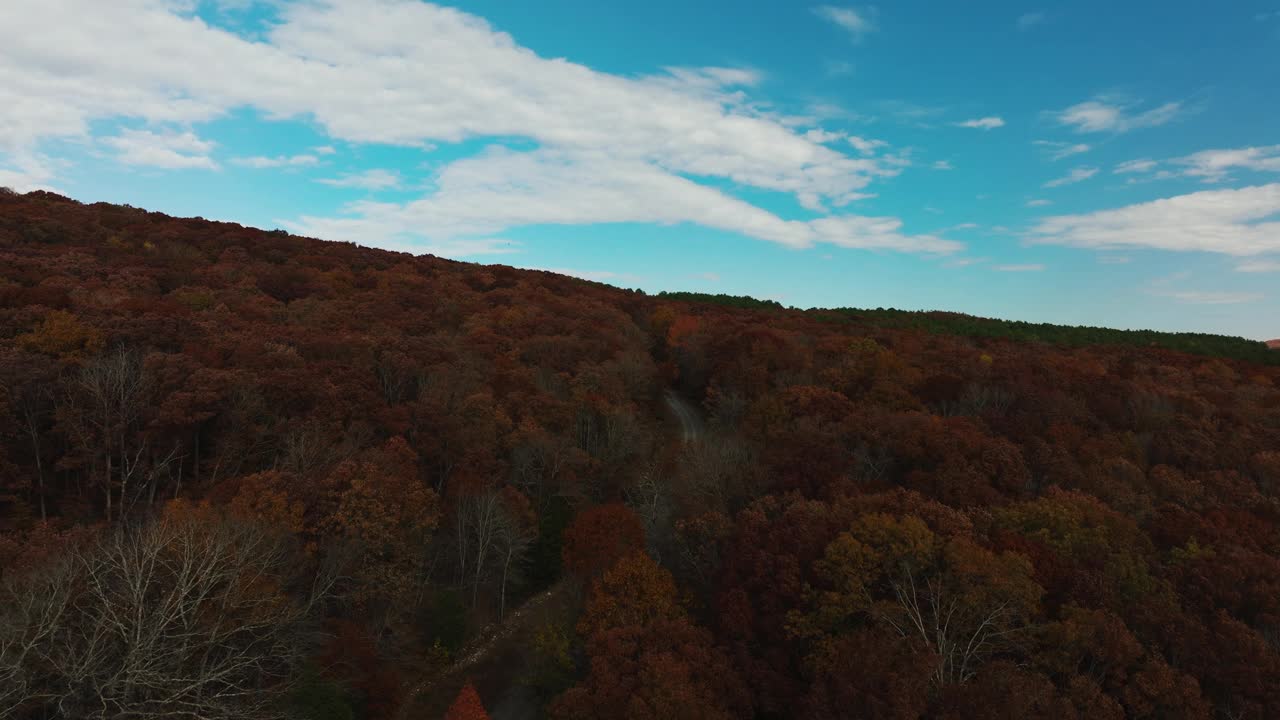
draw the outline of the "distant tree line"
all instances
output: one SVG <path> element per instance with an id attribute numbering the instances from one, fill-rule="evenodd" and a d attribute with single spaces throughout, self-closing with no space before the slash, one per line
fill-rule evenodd
<path id="1" fill-rule="evenodd" d="M 917 330 L 933 334 L 986 338 L 1001 338 L 1026 342 L 1038 342 L 1073 347 L 1104 345 L 1160 348 L 1199 355 L 1228 358 L 1264 364 L 1280 365 L 1280 353 L 1273 352 L 1265 342 L 1215 334 L 1142 330 L 1124 330 L 1086 326 L 1073 326 L 978 317 L 960 313 L 940 311 L 914 311 L 882 308 L 864 309 L 844 307 L 804 311 L 822 320 L 854 323 L 886 328 Z M 663 300 L 710 304 L 752 310 L 784 310 L 784 305 L 772 300 L 761 300 L 747 296 L 690 292 L 662 292 L 655 296 Z"/>

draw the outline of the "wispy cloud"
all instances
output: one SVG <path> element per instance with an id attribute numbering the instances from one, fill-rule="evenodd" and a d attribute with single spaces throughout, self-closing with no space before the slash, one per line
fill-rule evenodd
<path id="1" fill-rule="evenodd" d="M 632 274 L 603 270 L 581 270 L 568 268 L 548 267 L 529 267 L 525 269 L 545 271 L 591 281 L 612 284 L 616 285 L 620 283 L 633 283 L 643 279 L 638 276 Z"/>
<path id="2" fill-rule="evenodd" d="M 1032 199 L 1025 203 L 1027 207 L 1043 207 L 1048 206 L 1053 204 L 1051 200 L 1045 199 Z"/>
<path id="3" fill-rule="evenodd" d="M 831 143 L 845 138 L 844 134 L 830 131 L 820 128 L 815 128 L 805 132 L 805 138 L 817 143 Z"/>
<path id="4" fill-rule="evenodd" d="M 848 32 L 855 41 L 861 40 L 863 36 L 877 29 L 873 17 L 874 11 L 827 5 L 823 5 L 813 8 L 813 12 L 819 17 L 832 23 Z"/>
<path id="5" fill-rule="evenodd" d="M 1054 188 L 1077 183 L 1090 179 L 1099 172 L 1098 168 L 1081 166 L 1073 169 L 1065 176 L 1046 182 L 1043 187 L 1048 188 Z"/>
<path id="6" fill-rule="evenodd" d="M 369 190 L 385 190 L 398 188 L 402 182 L 397 172 L 383 169 L 371 169 L 362 172 L 345 174 L 339 177 L 319 179 L 316 182 L 336 187 L 351 188 L 357 188 Z"/>
<path id="7" fill-rule="evenodd" d="M 117 136 L 102 139 L 103 144 L 115 150 L 117 161 L 127 165 L 152 167 L 168 169 L 217 169 L 218 165 L 209 155 L 215 146 L 214 142 L 201 139 L 191 131 L 161 131 L 125 129 Z"/>
<path id="8" fill-rule="evenodd" d="M 267 157 L 263 156 L 240 157 L 232 158 L 230 162 L 236 165 L 258 169 L 285 167 L 312 166 L 317 164 L 319 160 L 315 155 L 299 154 L 300 155 Z"/>
<path id="9" fill-rule="evenodd" d="M 852 62 L 837 60 L 827 61 L 825 65 L 826 74 L 831 77 L 846 77 L 855 74 L 856 70 L 856 66 Z"/>
<path id="10" fill-rule="evenodd" d="M 910 235 L 902 232 L 902 222 L 895 218 L 832 214 L 808 221 L 787 220 L 724 192 L 639 161 L 602 155 L 583 156 L 547 149 L 524 152 L 495 149 L 452 163 L 436 174 L 433 194 L 406 204 L 360 203 L 350 207 L 351 217 L 304 217 L 299 224 L 315 236 L 367 242 L 364 238 L 399 237 L 429 230 L 434 238 L 494 234 L 511 227 L 560 224 L 577 225 L 623 222 L 690 223 L 733 232 L 799 249 L 821 242 L 843 247 L 948 254 L 964 249 L 962 244 L 930 234 Z"/>
<path id="11" fill-rule="evenodd" d="M 1155 161 L 1150 159 L 1137 159 L 1120 163 L 1114 168 L 1113 173 L 1118 174 L 1142 173 L 1149 172 L 1159 164 Z"/>
<path id="12" fill-rule="evenodd" d="M 847 139 L 850 144 L 861 153 L 865 155 L 873 154 L 878 149 L 889 144 L 883 140 L 871 139 L 867 139 L 857 136 L 849 136 Z"/>
<path id="13" fill-rule="evenodd" d="M 994 266 L 993 269 L 1000 272 L 1038 272 L 1046 269 L 1045 264 L 1011 264 Z"/>
<path id="14" fill-rule="evenodd" d="M 1167 179 L 1179 177 L 1197 178 L 1206 183 L 1216 183 L 1229 179 L 1232 170 L 1246 170 L 1256 172 L 1280 172 L 1280 145 L 1224 149 L 1210 149 L 1165 161 L 1163 165 L 1155 160 L 1145 159 L 1129 161 L 1116 166 L 1114 172 L 1118 174 L 1134 174 L 1155 172 L 1152 179 Z"/>
<path id="15" fill-rule="evenodd" d="M 1096 258 L 1098 263 L 1104 265 L 1118 265 L 1130 263 L 1132 259 L 1126 256 L 1112 255 L 1100 255 Z"/>
<path id="16" fill-rule="evenodd" d="M 1056 161 L 1071 156 L 1088 152 L 1092 149 L 1090 145 L 1082 143 L 1071 143 L 1058 141 L 1038 140 L 1034 140 L 1033 144 L 1043 148 L 1048 152 L 1052 160 Z"/>
<path id="17" fill-rule="evenodd" d="M 39 154 L 23 152 L 5 161 L 0 154 L 0 186 L 22 193 L 40 190 L 52 191 L 57 189 L 52 183 L 56 176 L 55 162 Z"/>
<path id="18" fill-rule="evenodd" d="M 1260 293 L 1201 291 L 1170 291 L 1150 290 L 1148 294 L 1159 297 L 1166 297 L 1186 304 L 1209 305 L 1218 305 L 1252 303 L 1262 300 L 1265 296 Z"/>
<path id="19" fill-rule="evenodd" d="M 949 161 L 945 160 L 940 160 L 932 163 L 932 168 L 936 170 L 953 170 L 954 166 Z"/>
<path id="20" fill-rule="evenodd" d="M 1253 260 L 1242 263 L 1235 268 L 1237 272 L 1252 273 L 1273 273 L 1280 272 L 1280 260 Z"/>
<path id="21" fill-rule="evenodd" d="M 1003 127 L 1006 123 L 1001 117 L 995 116 L 989 116 L 980 118 L 972 119 L 961 122 L 955 123 L 956 126 L 961 127 L 988 130 Z"/>
<path id="22" fill-rule="evenodd" d="M 1193 251 L 1245 256 L 1280 253 L 1280 220 L 1272 219 L 1280 215 L 1280 183 L 1235 189 L 1204 191 L 1087 214 L 1046 217 L 1033 230 L 1029 239 L 1033 242 L 1099 249 L 1146 248 L 1174 251 Z"/>
<path id="23" fill-rule="evenodd" d="M 947 108 L 942 106 L 926 105 L 915 102 L 897 99 L 886 99 L 876 101 L 870 105 L 871 109 L 898 122 L 904 123 L 926 128 L 931 127 L 930 123 L 947 112 Z"/>
<path id="24" fill-rule="evenodd" d="M 1280 144 L 1272 146 L 1206 150 L 1173 160 L 1172 163 L 1183 168 L 1180 174 L 1199 178 L 1206 182 L 1212 183 L 1224 180 L 1232 169 L 1242 169 L 1260 172 L 1280 172 Z"/>
<path id="25" fill-rule="evenodd" d="M 1019 31 L 1026 31 L 1036 26 L 1044 23 L 1047 19 L 1046 13 L 1037 11 L 1026 13 L 1018 17 L 1016 22 L 1016 26 Z"/>
<path id="26" fill-rule="evenodd" d="M 1138 103 L 1125 102 L 1105 96 L 1074 105 L 1061 111 L 1049 113 L 1059 124 L 1074 128 L 1076 132 L 1104 132 L 1121 133 L 1140 128 L 1160 126 L 1171 121 L 1183 110 L 1180 102 L 1169 102 L 1151 109 L 1135 112 Z"/>

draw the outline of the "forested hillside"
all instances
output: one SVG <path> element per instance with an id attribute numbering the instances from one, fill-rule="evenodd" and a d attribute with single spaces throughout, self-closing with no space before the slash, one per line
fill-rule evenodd
<path id="1" fill-rule="evenodd" d="M 552 274 L 400 254 L 39 193 L 0 193 L 0 718 L 429 718 L 434 717 L 669 718 L 1277 718 L 1280 707 L 1280 371 L 1263 344 L 1208 336 L 1130 334 L 872 311 L 796 311 L 744 298 L 653 297 Z M 669 391 L 699 414 L 697 432 L 681 427 L 663 399 Z"/>

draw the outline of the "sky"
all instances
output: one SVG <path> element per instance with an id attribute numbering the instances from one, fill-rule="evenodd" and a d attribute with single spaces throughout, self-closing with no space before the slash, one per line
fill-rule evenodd
<path id="1" fill-rule="evenodd" d="M 5 0 L 0 3 L 0 187 L 54 190 L 86 202 L 105 201 L 419 254 L 551 270 L 630 288 L 745 294 L 798 306 L 938 309 L 1037 322 L 1221 333 L 1265 340 L 1280 332 L 1280 0 L 989 2 L 901 0 L 879 4 L 808 4 L 795 0 L 650 0 L 639 2 L 474 0 L 450 5 L 404 0 Z"/>

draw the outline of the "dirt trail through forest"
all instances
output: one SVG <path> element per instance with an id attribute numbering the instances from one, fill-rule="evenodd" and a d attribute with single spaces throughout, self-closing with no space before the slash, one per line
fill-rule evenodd
<path id="1" fill-rule="evenodd" d="M 524 716 L 519 708 L 522 698 L 516 687 L 521 667 L 501 667 L 507 660 L 519 660 L 522 643 L 527 641 L 544 615 L 542 610 L 559 606 L 566 598 L 569 588 L 564 580 L 545 591 L 529 599 L 500 622 L 486 627 L 477 638 L 460 650 L 456 661 L 442 674 L 435 674 L 420 680 L 406 695 L 397 714 L 397 720 L 431 720 L 443 714 L 444 709 L 469 678 L 473 679 L 483 699 L 492 706 L 489 711 L 494 718 Z M 704 432 L 705 424 L 698 408 L 674 390 L 664 392 L 664 403 L 678 424 L 682 442 L 696 442 Z"/>

